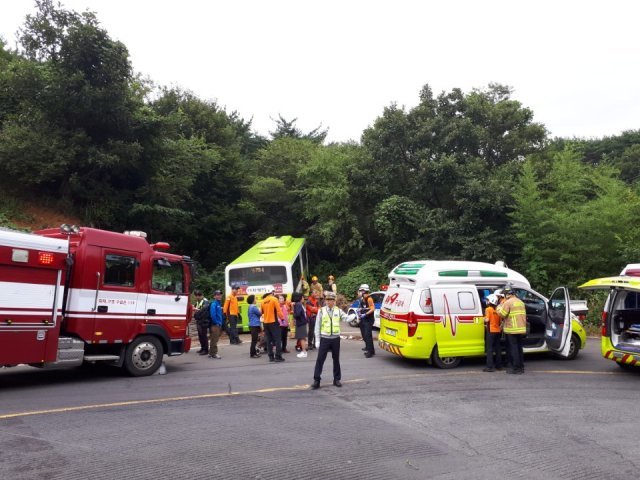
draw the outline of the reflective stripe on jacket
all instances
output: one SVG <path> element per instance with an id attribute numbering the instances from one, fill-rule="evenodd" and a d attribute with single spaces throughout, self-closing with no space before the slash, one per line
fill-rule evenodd
<path id="1" fill-rule="evenodd" d="M 511 296 L 496 308 L 497 313 L 504 319 L 503 326 L 503 330 L 505 334 L 526 334 L 526 311 L 524 303 L 517 296 Z"/>

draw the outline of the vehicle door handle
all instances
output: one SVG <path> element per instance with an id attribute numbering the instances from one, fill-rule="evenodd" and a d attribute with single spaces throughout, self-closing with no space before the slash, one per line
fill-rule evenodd
<path id="1" fill-rule="evenodd" d="M 108 312 L 108 306 L 98 306 L 97 308 L 97 312 L 100 313 L 104 313 Z"/>
<path id="2" fill-rule="evenodd" d="M 156 309 L 148 309 L 147 312 L 148 315 L 155 315 L 156 313 Z"/>

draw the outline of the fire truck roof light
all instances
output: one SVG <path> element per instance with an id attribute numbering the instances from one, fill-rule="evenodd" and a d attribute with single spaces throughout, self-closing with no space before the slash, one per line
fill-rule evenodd
<path id="1" fill-rule="evenodd" d="M 146 239 L 148 237 L 147 236 L 146 232 L 134 230 L 130 231 L 125 231 L 124 234 L 127 235 L 135 237 L 138 237 Z"/>
<path id="2" fill-rule="evenodd" d="M 80 227 L 75 225 L 62 224 L 60 227 L 61 232 L 64 233 L 69 234 L 74 233 L 76 234 L 80 232 Z"/>

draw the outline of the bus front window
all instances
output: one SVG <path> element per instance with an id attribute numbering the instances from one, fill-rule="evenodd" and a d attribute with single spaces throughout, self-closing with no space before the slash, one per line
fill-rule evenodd
<path id="1" fill-rule="evenodd" d="M 287 284 L 287 276 L 286 267 L 282 266 L 257 266 L 253 267 L 249 267 L 233 269 L 229 271 L 229 281 L 231 285 L 236 284 L 250 286 L 259 286 L 281 284 Z"/>

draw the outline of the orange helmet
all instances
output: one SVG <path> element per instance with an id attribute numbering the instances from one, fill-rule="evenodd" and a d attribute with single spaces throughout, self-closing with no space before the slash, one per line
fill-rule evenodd
<path id="1" fill-rule="evenodd" d="M 311 281 L 313 282 L 314 281 L 318 281 L 318 277 L 314 275 L 314 276 L 311 277 Z"/>

